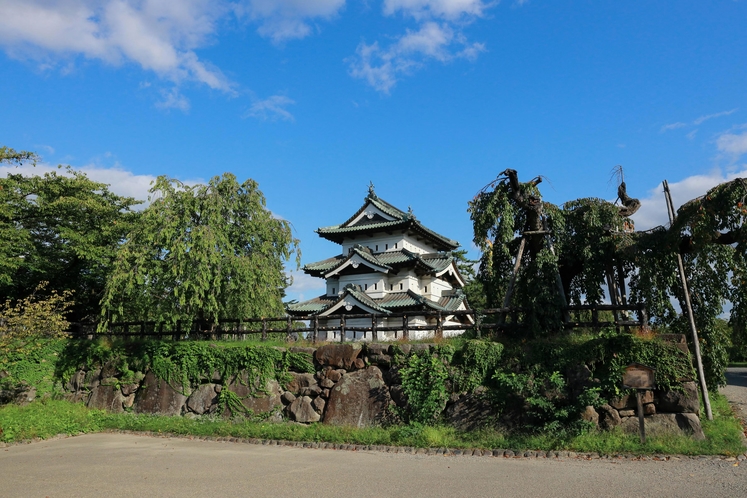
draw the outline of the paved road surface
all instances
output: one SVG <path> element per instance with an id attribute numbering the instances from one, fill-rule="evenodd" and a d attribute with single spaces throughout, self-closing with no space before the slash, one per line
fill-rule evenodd
<path id="1" fill-rule="evenodd" d="M 741 417 L 745 424 L 747 424 L 747 368 L 728 368 L 726 372 L 727 386 L 720 389 L 720 392 L 726 396 L 734 408 L 736 413 Z"/>
<path id="2" fill-rule="evenodd" d="M 678 497 L 705 496 L 712 497 L 747 497 L 747 461 L 735 466 L 736 462 L 710 459 L 659 462 L 651 461 L 512 459 L 489 457 L 452 457 L 343 451 L 200 441 L 119 434 L 95 434 L 10 447 L 0 450 L 0 497 L 66 497 L 171 496 L 180 498 L 213 496 L 284 497 L 458 497 L 475 496 L 528 497 Z"/>

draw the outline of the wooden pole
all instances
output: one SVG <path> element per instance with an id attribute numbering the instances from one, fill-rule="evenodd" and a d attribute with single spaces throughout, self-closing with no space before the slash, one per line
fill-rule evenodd
<path id="1" fill-rule="evenodd" d="M 688 317 L 693 338 L 694 349 L 700 385 L 703 396 L 706 413 L 708 420 L 713 420 L 713 416 L 706 382 L 704 372 L 696 324 L 694 318 L 688 287 L 683 260 L 681 254 L 677 251 L 678 268 L 685 301 L 686 312 Z M 670 224 L 674 224 L 675 215 L 668 183 L 665 179 L 663 184 Z"/>
<path id="2" fill-rule="evenodd" d="M 639 423 L 640 442 L 644 445 L 646 441 L 645 430 L 645 425 L 643 408 L 642 399 L 643 394 L 643 390 L 639 389 L 637 391 L 637 407 Z"/>
<path id="3" fill-rule="evenodd" d="M 378 340 L 378 335 L 377 328 L 378 324 L 377 315 L 373 314 L 372 315 L 372 341 L 375 342 Z"/>
<path id="4" fill-rule="evenodd" d="M 340 336 L 341 334 L 340 342 L 344 344 L 345 336 L 346 331 L 345 333 L 346 321 L 345 316 L 346 315 L 342 314 L 340 320 Z"/>
<path id="5" fill-rule="evenodd" d="M 314 315 L 314 321 L 313 319 L 314 324 L 313 327 L 314 327 L 312 339 L 312 344 L 316 344 L 318 337 L 318 332 L 319 322 L 318 315 Z"/>

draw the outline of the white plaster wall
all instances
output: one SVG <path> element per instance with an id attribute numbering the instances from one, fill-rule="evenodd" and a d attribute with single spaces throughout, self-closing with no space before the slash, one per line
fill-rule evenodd
<path id="1" fill-rule="evenodd" d="M 327 292 L 327 296 L 336 296 L 340 294 L 341 289 L 338 278 L 328 278 L 326 282 Z"/>

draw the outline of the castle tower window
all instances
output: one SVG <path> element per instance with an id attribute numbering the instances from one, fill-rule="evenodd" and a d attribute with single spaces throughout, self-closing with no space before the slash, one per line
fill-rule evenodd
<path id="1" fill-rule="evenodd" d="M 401 282 L 399 285 L 399 289 L 402 290 L 403 290 L 403 285 Z"/>

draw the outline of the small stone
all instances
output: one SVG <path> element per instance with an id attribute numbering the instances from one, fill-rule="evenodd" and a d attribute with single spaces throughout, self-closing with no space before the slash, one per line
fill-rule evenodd
<path id="1" fill-rule="evenodd" d="M 322 397 L 326 399 L 328 399 L 330 395 L 331 390 L 329 389 L 323 389 L 320 395 Z"/>
<path id="2" fill-rule="evenodd" d="M 506 450 L 498 449 L 494 449 L 492 452 L 492 456 L 497 457 L 501 457 L 504 455 L 505 451 Z"/>
<path id="3" fill-rule="evenodd" d="M 516 456 L 515 455 L 515 453 L 511 450 L 506 450 L 503 452 L 503 456 L 509 458 Z"/>
<path id="4" fill-rule="evenodd" d="M 325 378 L 321 380 L 320 385 L 322 388 L 329 389 L 335 386 L 335 382 L 328 378 Z"/>
<path id="5" fill-rule="evenodd" d="M 333 370 L 331 369 L 326 371 L 326 378 L 333 382 L 333 383 L 339 381 L 342 376 L 343 371 L 339 370 Z"/>
<path id="6" fill-rule="evenodd" d="M 636 411 L 631 409 L 625 409 L 623 410 L 619 410 L 619 414 L 621 418 L 627 417 L 631 417 L 636 416 Z"/>
<path id="7" fill-rule="evenodd" d="M 284 403 L 289 404 L 296 400 L 296 396 L 289 391 L 285 391 L 281 397 L 281 399 Z"/>
<path id="8" fill-rule="evenodd" d="M 324 410 L 326 404 L 325 400 L 321 397 L 316 397 L 312 403 L 313 408 L 318 412 L 316 413 L 322 414 Z"/>

